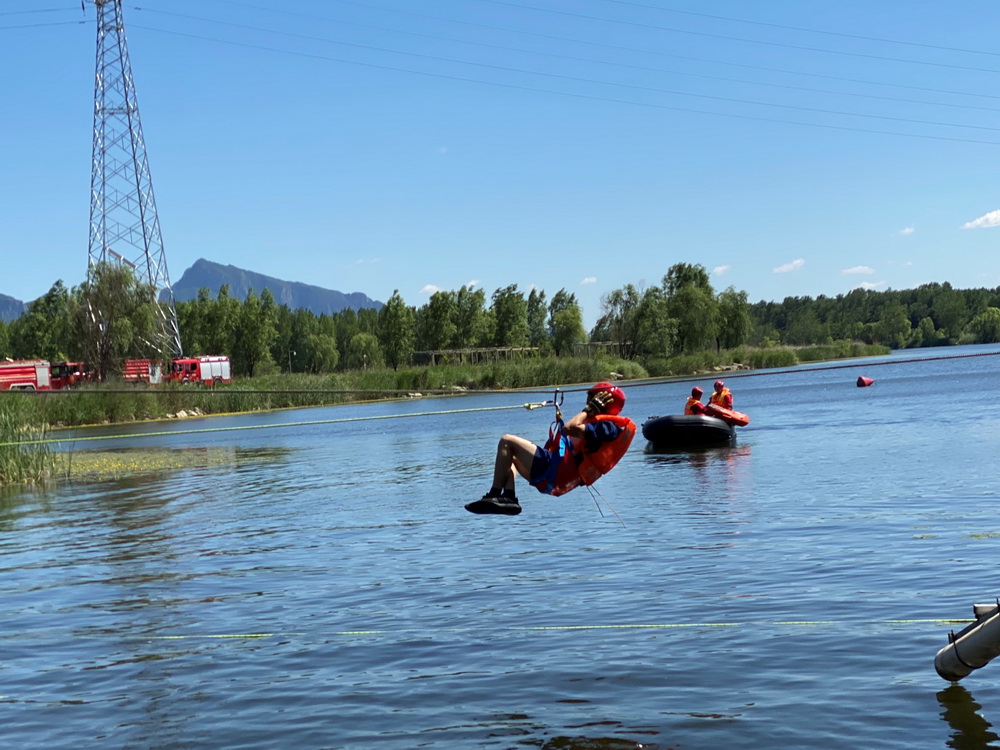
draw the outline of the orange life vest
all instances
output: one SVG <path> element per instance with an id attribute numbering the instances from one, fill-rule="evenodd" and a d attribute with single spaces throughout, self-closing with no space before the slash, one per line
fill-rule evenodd
<path id="1" fill-rule="evenodd" d="M 726 387 L 723 387 L 721 391 L 713 392 L 713 393 L 710 399 L 710 404 L 721 406 L 725 408 L 732 408 L 732 398 L 730 390 Z"/>
<path id="2" fill-rule="evenodd" d="M 689 415 L 699 414 L 703 413 L 704 406 L 699 399 L 692 396 L 688 398 L 684 411 L 684 414 Z M 701 408 L 696 411 L 694 408 L 695 403 Z"/>
<path id="3" fill-rule="evenodd" d="M 620 428 L 619 435 L 612 440 L 603 443 L 593 452 L 586 451 L 583 438 L 570 437 L 558 432 L 552 435 L 545 447 L 546 450 L 558 450 L 562 457 L 549 493 L 554 496 L 560 496 L 581 485 L 590 486 L 615 466 L 628 449 L 636 433 L 636 426 L 630 419 L 617 415 L 598 415 L 585 421 L 610 421 Z M 539 487 L 539 491 L 547 491 Z"/>

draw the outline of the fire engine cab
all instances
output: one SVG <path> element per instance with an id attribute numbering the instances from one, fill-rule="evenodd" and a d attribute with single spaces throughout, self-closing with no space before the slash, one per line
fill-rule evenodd
<path id="1" fill-rule="evenodd" d="M 31 391 L 52 389 L 50 378 L 49 362 L 45 360 L 23 360 L 21 361 L 0 361 L 0 390 L 27 390 Z"/>
<path id="2" fill-rule="evenodd" d="M 229 358 L 225 356 L 200 356 L 196 357 L 174 359 L 168 376 L 170 380 L 181 383 L 200 383 L 206 385 L 210 385 L 218 383 L 231 383 L 231 371 Z"/>
<path id="3" fill-rule="evenodd" d="M 87 363 L 81 362 L 66 362 L 52 363 L 50 370 L 52 389 L 57 390 L 74 387 L 82 383 L 93 382 L 94 374 Z"/>

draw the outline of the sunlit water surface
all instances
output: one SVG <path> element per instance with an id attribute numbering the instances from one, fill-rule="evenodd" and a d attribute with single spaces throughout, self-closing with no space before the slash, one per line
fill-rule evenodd
<path id="1" fill-rule="evenodd" d="M 598 483 L 600 505 L 585 488 L 555 499 L 519 485 L 524 511 L 519 517 L 473 516 L 461 507 L 487 489 L 497 437 L 508 431 L 543 440 L 553 410 L 505 410 L 117 440 L 102 449 L 222 447 L 232 456 L 228 465 L 3 495 L 0 503 L 0 740 L 9 748 L 337 748 L 947 748 L 999 748 L 1000 662 L 951 686 L 935 675 L 933 656 L 972 606 L 1000 595 L 996 456 L 1000 445 L 997 356 L 920 361 L 920 357 L 1000 351 L 996 348 L 962 348 L 853 361 L 849 367 L 728 376 L 739 409 L 752 417 L 731 449 L 651 454 L 640 436 L 617 469 Z M 514 405 L 543 398 L 541 394 L 507 394 L 272 413 L 174 423 L 172 429 L 243 426 Z M 691 383 L 629 387 L 626 413 L 636 420 L 679 411 Z M 854 387 L 859 373 L 876 379 L 871 388 Z"/>

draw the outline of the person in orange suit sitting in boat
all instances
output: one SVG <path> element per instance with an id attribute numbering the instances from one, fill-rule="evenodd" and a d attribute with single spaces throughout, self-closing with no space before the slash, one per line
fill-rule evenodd
<path id="1" fill-rule="evenodd" d="M 519 474 L 541 493 L 559 496 L 581 485 L 589 485 L 612 468 L 626 451 L 636 432 L 635 424 L 626 417 L 619 416 L 625 402 L 625 395 L 620 387 L 601 381 L 588 390 L 586 404 L 580 412 L 564 423 L 559 415 L 544 448 L 525 438 L 510 434 L 502 435 L 497 447 L 492 488 L 480 499 L 465 506 L 471 513 L 515 515 L 522 511 L 515 493 L 515 476 Z"/>
<path id="2" fill-rule="evenodd" d="M 726 388 L 722 380 L 717 380 L 714 384 L 714 391 L 710 398 L 710 404 L 722 407 L 729 410 L 733 410 L 733 398 L 730 390 Z"/>
<path id="3" fill-rule="evenodd" d="M 691 395 L 687 400 L 684 411 L 684 415 L 692 415 L 703 414 L 705 408 L 701 401 L 703 393 L 703 389 L 696 386 L 691 390 Z"/>

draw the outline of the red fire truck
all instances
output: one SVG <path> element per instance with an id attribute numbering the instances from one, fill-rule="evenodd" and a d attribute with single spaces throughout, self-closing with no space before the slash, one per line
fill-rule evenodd
<path id="1" fill-rule="evenodd" d="M 218 383 L 231 383 L 231 372 L 230 361 L 227 356 L 197 356 L 199 357 L 179 358 L 173 360 L 167 379 L 181 383 L 200 383 L 206 385 L 210 385 Z"/>
<path id="2" fill-rule="evenodd" d="M 0 390 L 52 390 L 50 377 L 49 362 L 45 360 L 23 360 L 19 361 L 0 361 Z"/>
<path id="3" fill-rule="evenodd" d="M 157 385 L 161 383 L 163 378 L 162 371 L 160 363 L 147 359 L 131 359 L 125 361 L 122 374 L 125 381 L 134 384 L 150 384 Z"/>
<path id="4" fill-rule="evenodd" d="M 57 390 L 74 387 L 82 383 L 93 381 L 95 375 L 88 364 L 83 362 L 59 362 L 51 365 L 50 372 L 52 389 Z"/>

